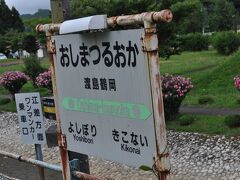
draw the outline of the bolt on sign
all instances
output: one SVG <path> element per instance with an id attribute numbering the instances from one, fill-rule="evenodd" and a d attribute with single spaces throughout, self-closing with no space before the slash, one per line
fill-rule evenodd
<path id="1" fill-rule="evenodd" d="M 18 93 L 20 94 L 15 94 L 16 104 L 18 116 L 18 121 L 19 119 L 21 138 L 23 143 L 28 144 L 45 144 L 46 142 L 45 130 L 42 111 L 41 102 L 39 93 Z"/>
<path id="2" fill-rule="evenodd" d="M 142 51 L 142 36 L 145 34 L 143 29 L 129 30 L 78 34 L 58 35 L 53 37 L 56 46 L 55 65 L 56 74 L 58 103 L 63 132 L 66 136 L 68 150 L 86 154 L 93 155 L 137 167 L 146 166 L 152 167 L 156 153 L 156 145 L 154 124 L 152 102 L 147 54 Z"/>

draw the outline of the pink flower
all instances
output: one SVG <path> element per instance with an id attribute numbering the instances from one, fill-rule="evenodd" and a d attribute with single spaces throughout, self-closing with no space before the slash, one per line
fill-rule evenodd
<path id="1" fill-rule="evenodd" d="M 43 87 L 47 88 L 51 90 L 52 88 L 51 72 L 50 68 L 49 70 L 38 75 L 36 79 L 36 85 L 39 87 Z"/>
<path id="2" fill-rule="evenodd" d="M 29 76 L 28 76 L 22 72 L 18 71 L 10 71 L 3 73 L 0 77 L 0 85 L 2 86 L 9 91 L 12 95 L 17 92 L 19 92 L 23 85 L 30 79 Z"/>
<path id="3" fill-rule="evenodd" d="M 240 90 L 240 75 L 238 75 L 234 77 L 234 84 L 237 89 Z"/>
<path id="4" fill-rule="evenodd" d="M 193 88 L 192 82 L 191 82 L 190 78 L 187 78 L 180 76 L 167 75 L 169 74 L 162 76 L 161 79 L 162 87 L 162 91 L 164 95 L 163 97 L 164 99 L 171 98 L 183 99 L 190 90 L 191 89 Z"/>

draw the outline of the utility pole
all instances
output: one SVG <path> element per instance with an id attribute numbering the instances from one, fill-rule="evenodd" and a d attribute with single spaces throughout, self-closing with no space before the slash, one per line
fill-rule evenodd
<path id="1" fill-rule="evenodd" d="M 63 180 L 71 180 L 71 173 L 70 169 L 68 152 L 66 146 L 66 139 L 65 139 L 63 134 L 62 133 L 61 124 L 61 120 L 59 114 L 58 101 L 57 94 L 56 81 L 56 77 L 54 65 L 54 57 L 53 59 L 54 53 L 55 52 L 51 51 L 52 37 L 54 33 L 49 32 L 45 35 L 47 36 L 47 41 L 48 51 L 49 55 L 50 67 L 52 74 L 52 80 L 54 99 L 56 112 L 57 128 L 57 138 L 61 160 L 61 161 Z M 50 0 L 51 4 L 52 23 L 62 23 L 64 20 L 64 12 L 63 1 L 61 0 Z"/>
<path id="2" fill-rule="evenodd" d="M 58 99 L 57 98 L 56 83 L 56 79 L 54 67 L 53 55 L 50 55 L 50 64 L 52 72 L 53 90 L 54 94 L 56 111 L 57 123 L 57 133 L 59 149 L 62 161 L 63 179 L 65 180 L 76 179 L 71 176 L 70 161 L 78 159 L 77 164 L 74 168 L 74 170 L 80 171 L 85 173 L 90 174 L 90 170 L 89 166 L 88 157 L 87 155 L 73 152 L 67 150 L 67 147 L 65 147 L 65 143 L 66 145 L 67 143 L 62 142 L 65 136 L 62 134 L 61 125 L 61 121 L 65 121 L 62 119 L 60 119 L 57 104 Z M 69 19 L 69 12 L 70 8 L 69 4 L 69 0 L 50 0 L 51 2 L 52 23 L 61 23 L 65 20 Z"/>
<path id="3" fill-rule="evenodd" d="M 62 23 L 64 20 L 64 11 L 66 15 L 66 10 L 65 12 L 63 8 L 63 4 L 62 0 L 51 0 L 51 7 L 52 19 L 52 23 Z"/>

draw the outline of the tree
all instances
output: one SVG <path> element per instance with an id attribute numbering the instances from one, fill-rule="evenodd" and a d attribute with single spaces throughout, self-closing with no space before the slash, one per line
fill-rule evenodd
<path id="1" fill-rule="evenodd" d="M 209 20 L 210 26 L 213 31 L 222 31 L 231 30 L 233 25 L 233 15 L 237 14 L 236 13 L 236 11 L 234 7 L 231 3 L 226 0 L 215 0 L 214 2 L 214 6 L 210 15 L 210 19 Z"/>
<path id="2" fill-rule="evenodd" d="M 11 12 L 7 5 L 6 4 L 4 0 L 0 0 L 0 33 L 2 34 L 7 31 L 7 28 L 8 30 L 11 26 L 11 21 L 10 23 L 11 16 Z"/>
<path id="3" fill-rule="evenodd" d="M 175 38 L 177 33 L 188 31 L 201 31 L 201 25 L 198 23 L 201 22 L 201 17 L 199 14 L 201 3 L 197 0 L 179 0 L 161 0 L 160 4 L 153 0 L 94 0 L 96 1 L 88 0 L 72 0 L 70 5 L 71 9 L 71 18 L 76 18 L 93 15 L 100 14 L 106 14 L 110 16 L 133 14 L 149 11 L 157 11 L 168 8 L 172 9 L 174 16 L 174 21 L 169 24 L 163 23 L 159 23 L 157 27 L 158 29 L 158 36 L 162 38 L 160 38 L 160 55 L 163 57 L 168 57 L 172 54 L 178 53 L 178 48 L 172 47 L 177 45 L 176 38 Z M 182 22 L 185 22 L 185 25 L 181 27 L 180 26 Z M 180 29 L 183 27 L 183 30 Z M 185 20 L 185 18 L 189 18 Z"/>
<path id="4" fill-rule="evenodd" d="M 175 54 L 179 54 L 181 51 L 180 47 L 181 43 L 179 40 L 178 36 L 181 34 L 185 34 L 189 32 L 201 32 L 202 30 L 203 14 L 201 10 L 202 6 L 201 2 L 198 0 L 162 0 L 160 4 L 156 5 L 152 4 L 153 8 L 149 7 L 149 10 L 160 11 L 158 10 L 167 9 L 171 9 L 173 13 L 173 21 L 170 23 L 158 23 L 157 27 L 158 29 L 159 42 L 160 46 L 159 50 L 160 56 L 165 58 L 168 59 L 171 55 Z"/>
<path id="5" fill-rule="evenodd" d="M 45 34 L 43 33 L 36 33 L 35 28 L 38 24 L 46 24 L 51 23 L 51 19 L 49 17 L 47 18 L 38 18 L 24 19 L 23 21 L 25 28 L 25 32 L 27 33 L 31 33 L 31 35 L 35 36 L 35 37 L 40 44 L 45 44 L 46 40 L 45 38 Z"/>
<path id="6" fill-rule="evenodd" d="M 180 34 L 184 34 L 194 32 L 202 32 L 203 23 L 202 25 L 202 23 L 204 18 L 203 13 L 203 8 L 202 3 L 198 0 L 186 0 L 184 1 L 175 3 L 170 7 L 173 12 L 174 16 L 173 23 L 175 23 L 177 33 Z"/>
<path id="7" fill-rule="evenodd" d="M 19 16 L 19 12 L 14 8 L 16 7 L 12 7 L 11 14 L 12 18 L 10 19 L 11 25 L 12 23 L 11 28 L 12 28 L 20 32 L 23 32 L 25 28 L 24 27 L 23 23 Z"/>
<path id="8" fill-rule="evenodd" d="M 32 35 L 28 35 L 24 37 L 23 42 L 23 50 L 24 48 L 27 52 L 35 54 L 37 51 L 36 42 L 36 38 Z"/>
<path id="9" fill-rule="evenodd" d="M 6 52 L 11 50 L 6 48 L 9 47 L 14 51 L 16 51 L 18 48 L 19 41 L 21 41 L 21 34 L 18 32 L 23 32 L 24 30 L 24 26 L 19 16 L 19 14 L 17 10 L 13 7 L 12 10 L 9 9 L 4 0 L 0 0 L 0 52 Z"/>
<path id="10" fill-rule="evenodd" d="M 4 36 L 0 36 L 0 52 L 3 53 L 5 52 L 5 49 L 7 45 L 6 38 L 5 40 Z"/>
<path id="11" fill-rule="evenodd" d="M 198 32 L 204 32 L 206 29 L 210 31 L 215 31 L 230 30 L 232 26 L 233 22 L 232 15 L 236 14 L 235 13 L 234 6 L 230 2 L 226 0 L 162 0 L 157 3 L 156 4 L 156 0 L 94 0 L 96 1 L 88 0 L 71 0 L 71 12 L 72 18 L 76 18 L 93 15 L 100 14 L 106 14 L 109 16 L 123 15 L 139 13 L 149 11 L 158 11 L 164 9 L 171 9 L 173 13 L 174 17 L 172 22 L 168 24 L 164 23 L 158 23 L 157 27 L 158 31 L 159 40 L 160 46 L 160 56 L 168 58 L 172 54 L 179 53 L 178 45 L 180 44 L 177 37 L 182 34 Z"/>
<path id="12" fill-rule="evenodd" d="M 70 5 L 71 7 L 71 18 L 76 18 L 93 15 L 100 14 L 106 14 L 109 16 L 113 16 L 125 14 L 133 14 L 146 11 L 149 6 L 156 2 L 153 0 L 127 0 L 129 1 L 123 0 L 93 0 L 95 1 L 89 0 L 72 0 Z"/>
<path id="13" fill-rule="evenodd" d="M 23 21 L 26 33 L 27 32 L 35 32 L 35 27 L 39 24 L 46 24 L 51 23 L 51 18 L 32 18 L 30 19 L 23 19 Z"/>
<path id="14" fill-rule="evenodd" d="M 233 2 L 233 4 L 235 8 L 239 13 L 240 9 L 240 1 L 238 0 L 229 0 L 232 4 Z"/>
<path id="15" fill-rule="evenodd" d="M 8 31 L 8 29 L 12 28 L 15 29 L 20 32 L 24 31 L 24 27 L 22 22 L 19 16 L 19 14 L 17 10 L 13 7 L 12 10 L 9 9 L 4 0 L 0 0 L 0 34 L 2 34 Z"/>
<path id="16" fill-rule="evenodd" d="M 17 30 L 13 29 L 8 29 L 10 30 L 6 33 L 5 34 L 4 36 L 8 46 L 10 46 L 12 51 L 14 52 L 18 50 L 19 49 L 21 49 L 21 45 L 19 44 L 22 44 L 23 38 L 23 33 L 19 33 Z"/>

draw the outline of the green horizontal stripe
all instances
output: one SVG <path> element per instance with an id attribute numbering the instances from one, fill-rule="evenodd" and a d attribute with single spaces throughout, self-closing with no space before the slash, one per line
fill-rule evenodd
<path id="1" fill-rule="evenodd" d="M 90 99 L 82 99 L 67 97 L 66 97 L 61 101 L 61 105 L 63 109 L 71 111 L 75 111 L 105 115 L 109 115 L 115 117 L 127 118 L 130 119 L 147 120 L 151 113 L 149 110 L 149 108 L 144 105 L 140 104 L 135 104 L 127 102 L 108 101 L 104 100 Z"/>

